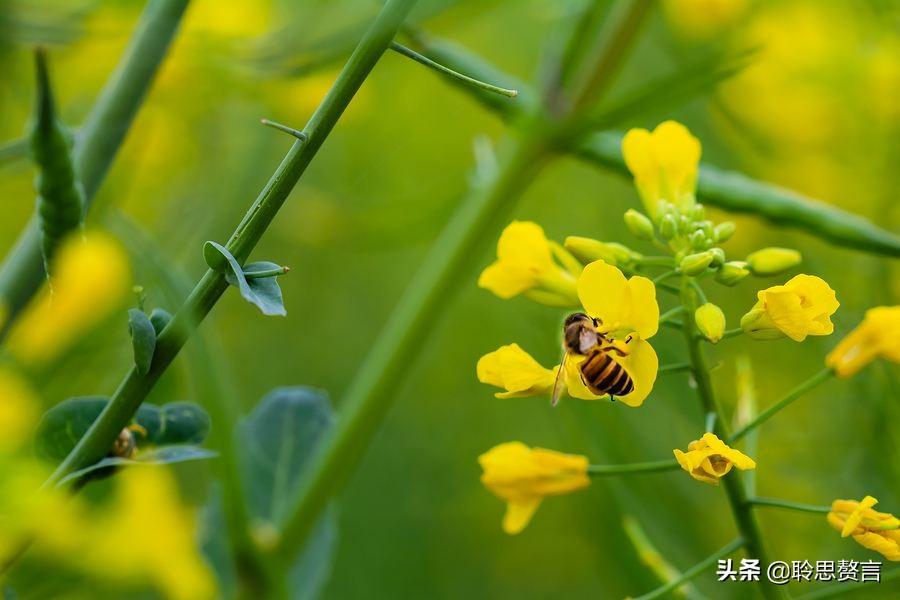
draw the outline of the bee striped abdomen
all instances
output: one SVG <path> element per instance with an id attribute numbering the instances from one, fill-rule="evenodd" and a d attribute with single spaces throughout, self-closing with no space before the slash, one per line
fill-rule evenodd
<path id="1" fill-rule="evenodd" d="M 581 366 L 581 371 L 584 382 L 591 391 L 598 395 L 625 396 L 634 390 L 633 380 L 628 374 L 623 366 L 616 362 L 606 351 L 596 349 L 587 356 Z"/>

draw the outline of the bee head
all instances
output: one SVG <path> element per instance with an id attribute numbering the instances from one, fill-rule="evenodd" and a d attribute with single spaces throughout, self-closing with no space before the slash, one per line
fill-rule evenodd
<path id="1" fill-rule="evenodd" d="M 564 327 L 567 328 L 571 325 L 578 323 L 592 322 L 592 319 L 588 315 L 579 312 L 571 314 L 566 318 L 564 323 Z"/>

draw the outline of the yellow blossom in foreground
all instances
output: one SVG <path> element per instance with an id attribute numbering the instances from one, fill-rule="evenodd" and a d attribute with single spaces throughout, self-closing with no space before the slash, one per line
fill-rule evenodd
<path id="1" fill-rule="evenodd" d="M 499 398 L 523 397 L 547 394 L 551 392 L 555 380 L 557 369 L 546 369 L 541 365 L 517 344 L 509 344 L 480 358 L 477 364 L 476 371 L 480 382 L 504 388 L 507 392 L 499 392 L 494 395 Z"/>
<path id="2" fill-rule="evenodd" d="M 32 436 L 33 428 L 39 416 L 39 401 L 25 382 L 10 370 L 0 367 L 0 452 L 13 450 L 18 448 Z"/>
<path id="3" fill-rule="evenodd" d="M 216 594 L 210 570 L 201 557 L 195 539 L 194 519 L 180 503 L 174 479 L 166 469 L 159 467 L 135 467 L 118 473 L 118 492 L 113 506 L 106 509 L 91 533 L 90 552 L 83 555 L 86 567 L 101 576 L 117 578 L 125 582 L 151 582 L 164 592 L 166 597 L 178 600 L 190 600 L 212 598 Z"/>
<path id="4" fill-rule="evenodd" d="M 833 324 L 830 319 L 840 305 L 832 288 L 823 280 L 818 277 L 801 274 L 794 277 L 783 285 L 775 286 L 757 292 L 758 301 L 749 312 L 745 314 L 741 320 L 741 326 L 747 334 L 754 338 L 764 340 L 777 339 L 785 335 L 795 341 L 802 341 L 809 335 L 830 335 L 833 331 Z"/>
<path id="5" fill-rule="evenodd" d="M 126 255 L 119 243 L 107 235 L 94 232 L 84 239 L 77 235 L 69 237 L 59 249 L 50 286 L 46 286 L 24 311 L 10 332 L 9 349 L 20 359 L 29 363 L 43 363 L 53 359 L 102 321 L 121 303 L 130 286 L 130 269 Z"/>
<path id="6" fill-rule="evenodd" d="M 756 465 L 754 460 L 737 450 L 733 449 L 728 446 L 712 433 L 705 433 L 700 439 L 690 442 L 687 453 L 677 449 L 673 450 L 675 457 L 682 468 L 698 481 L 718 485 L 719 479 L 731 471 L 732 466 L 742 470 L 755 469 Z"/>
<path id="7" fill-rule="evenodd" d="M 871 509 L 878 502 L 873 496 L 867 496 L 860 502 L 852 500 L 835 500 L 827 517 L 828 523 L 844 537 L 852 536 L 858 543 L 869 549 L 880 553 L 887 559 L 893 561 L 900 561 L 900 520 L 888 513 L 882 513 Z"/>
<path id="8" fill-rule="evenodd" d="M 701 149 L 700 141 L 692 135 L 686 127 L 674 121 L 665 121 L 657 126 L 652 132 L 641 128 L 630 129 L 622 140 L 622 152 L 627 166 L 633 175 L 647 212 L 656 220 L 657 207 L 660 200 L 666 200 L 683 211 L 695 204 L 695 192 Z"/>
<path id="9" fill-rule="evenodd" d="M 527 525 L 544 497 L 566 494 L 587 487 L 590 482 L 587 472 L 589 461 L 585 456 L 567 454 L 539 448 L 531 448 L 520 442 L 508 442 L 494 447 L 478 458 L 483 471 L 481 479 L 484 486 L 494 494 L 507 502 L 507 510 L 502 523 L 503 529 L 508 534 L 520 533 Z"/>
<path id="10" fill-rule="evenodd" d="M 839 377 L 850 377 L 877 358 L 883 358 L 900 364 L 900 305 L 890 307 L 878 307 L 868 310 L 862 322 L 841 341 L 828 355 L 825 362 Z"/>
<path id="11" fill-rule="evenodd" d="M 534 222 L 514 221 L 501 233 L 497 248 L 497 260 L 482 272 L 477 284 L 506 300 L 522 293 L 534 301 L 553 306 L 571 306 L 577 304 L 575 284 L 580 267 L 575 260 L 565 249 L 547 239 L 542 228 Z M 554 261 L 554 257 L 566 260 L 566 269 Z"/>

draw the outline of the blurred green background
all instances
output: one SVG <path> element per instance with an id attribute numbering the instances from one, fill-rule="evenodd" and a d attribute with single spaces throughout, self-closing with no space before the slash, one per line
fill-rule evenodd
<path id="1" fill-rule="evenodd" d="M 735 530 L 722 492 L 677 472 L 596 480 L 583 493 L 546 500 L 525 533 L 509 538 L 499 528 L 504 505 L 481 487 L 476 456 L 498 443 L 511 440 L 588 456 L 597 464 L 666 458 L 700 433 L 703 419 L 685 374 L 663 374 L 642 408 L 570 400 L 553 410 L 543 398 L 500 400 L 474 378 L 478 356 L 515 341 L 546 365 L 557 360 L 560 312 L 519 299 L 504 302 L 475 286 L 478 271 L 492 260 L 496 238 L 486 239 L 446 313 L 438 316 L 396 397 L 393 409 L 342 496 L 340 544 L 325 598 L 469 598 L 620 597 L 647 592 L 658 584 L 622 533 L 622 516 L 633 514 L 672 564 L 684 570 L 732 539 Z M 267 319 L 233 293 L 226 294 L 201 332 L 227 359 L 225 376 L 247 411 L 273 386 L 303 384 L 328 389 L 339 410 L 341 396 L 425 253 L 466 192 L 473 165 L 472 140 L 487 135 L 502 152 L 509 131 L 503 123 L 424 68 L 390 52 L 377 66 L 253 256 L 290 265 L 293 271 L 281 280 L 289 316 Z M 612 94 L 670 72 L 707 48 L 760 46 L 754 65 L 715 92 L 673 111 L 646 115 L 632 125 L 651 127 L 670 117 L 685 123 L 703 142 L 704 160 L 794 188 L 898 230 L 900 42 L 896 1 L 667 2 L 652 14 Z M 227 238 L 292 141 L 258 123 L 263 116 L 300 127 L 324 95 L 349 47 L 338 48 L 337 60 L 305 70 L 309 49 L 366 21 L 378 8 L 369 0 L 194 1 L 176 44 L 97 199 L 89 223 L 119 235 L 131 250 L 137 281 L 147 289 L 149 304 L 175 310 L 151 255 L 193 280 L 203 272 L 202 242 Z M 897 368 L 876 363 L 857 378 L 821 387 L 763 427 L 757 455 L 759 494 L 816 504 L 873 494 L 886 510 L 900 510 L 899 387 Z M 8 23 L 0 43 L 0 140 L 22 136 L 30 112 L 33 83 L 30 44 L 52 34 L 51 66 L 64 119 L 77 128 L 128 39 L 143 3 L 129 0 L 84 3 L 5 1 L 0 9 L 47 24 L 37 32 Z M 826 278 L 841 300 L 834 336 L 804 342 L 727 340 L 714 350 L 716 388 L 729 405 L 736 396 L 735 358 L 748 355 L 763 407 L 820 368 L 825 354 L 874 305 L 898 303 L 900 280 L 891 260 L 831 246 L 809 236 L 744 217 L 726 251 L 736 258 L 765 245 L 797 247 L 805 257 L 801 271 Z M 459 42 L 525 81 L 536 81 L 541 63 L 582 3 L 545 0 L 426 2 L 427 31 Z M 553 239 L 579 235 L 632 244 L 620 216 L 639 201 L 631 182 L 570 159 L 559 159 L 519 201 L 514 218 L 538 221 Z M 97 331 L 39 386 L 48 406 L 72 395 L 111 392 L 131 359 L 127 331 L 119 322 Z M 759 511 L 773 557 L 782 560 L 880 559 L 834 533 L 820 516 L 778 511 Z M 0 249 L 6 251 L 33 210 L 32 167 L 22 161 L 0 170 Z M 735 327 L 759 288 L 784 282 L 780 279 L 709 290 Z M 182 357 L 153 393 L 154 403 L 191 398 L 190 366 Z M 200 505 L 208 490 L 205 465 L 179 466 L 186 495 Z M 661 364 L 683 360 L 681 335 L 663 330 L 656 342 Z M 711 573 L 696 582 L 711 597 L 751 597 L 749 586 L 715 584 Z M 866 596 L 897 597 L 896 581 Z"/>

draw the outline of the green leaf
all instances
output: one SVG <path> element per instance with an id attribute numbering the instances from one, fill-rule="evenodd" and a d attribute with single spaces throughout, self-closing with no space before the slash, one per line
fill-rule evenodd
<path id="1" fill-rule="evenodd" d="M 177 445 L 152 449 L 138 454 L 135 458 L 107 457 L 89 466 L 71 473 L 61 480 L 58 485 L 62 486 L 70 482 L 90 474 L 104 475 L 110 473 L 117 467 L 128 466 L 157 465 L 170 464 L 215 458 L 219 454 L 211 450 L 191 445 Z"/>
<path id="2" fill-rule="evenodd" d="M 149 371 L 156 345 L 156 330 L 151 321 L 143 311 L 133 308 L 128 310 L 129 320 L 129 332 L 131 336 L 135 366 L 140 373 L 145 374 Z"/>
<path id="3" fill-rule="evenodd" d="M 107 397 L 92 396 L 67 399 L 46 412 L 38 424 L 35 436 L 35 451 L 38 456 L 51 462 L 58 462 L 64 459 L 75 446 L 110 401 Z M 147 438 L 136 433 L 136 440 L 139 451 L 149 445 L 164 446 L 178 444 L 198 444 L 204 440 L 211 424 L 207 413 L 198 405 L 186 402 L 174 402 L 161 407 L 144 403 L 138 410 L 134 422 L 146 430 Z"/>
<path id="4" fill-rule="evenodd" d="M 308 459 L 326 431 L 334 425 L 334 417 L 327 397 L 320 391 L 304 387 L 288 387 L 275 389 L 265 397 L 249 416 L 241 421 L 235 433 L 237 447 L 241 450 L 240 465 L 251 522 L 280 529 L 296 494 L 297 485 L 307 466 Z M 288 587 L 292 600 L 315 598 L 329 576 L 337 539 L 336 511 L 333 507 L 323 514 L 310 536 L 304 550 L 290 566 Z M 229 559 L 226 523 L 223 511 L 221 493 L 217 493 L 211 499 L 206 512 L 204 550 L 215 569 L 224 590 L 233 590 L 236 582 L 234 566 Z"/>
<path id="5" fill-rule="evenodd" d="M 171 314 L 163 309 L 159 308 L 154 308 L 149 317 L 151 323 L 157 335 L 168 325 L 172 318 Z"/>
<path id="6" fill-rule="evenodd" d="M 204 247 L 204 257 L 209 267 L 216 271 L 224 273 L 228 283 L 238 288 L 243 298 L 259 308 L 264 315 L 271 316 L 282 316 L 286 315 L 281 291 L 275 276 L 267 277 L 252 277 L 254 273 L 276 269 L 281 269 L 277 264 L 266 262 L 252 263 L 243 268 L 234 257 L 226 248 L 215 242 L 207 241 Z"/>

